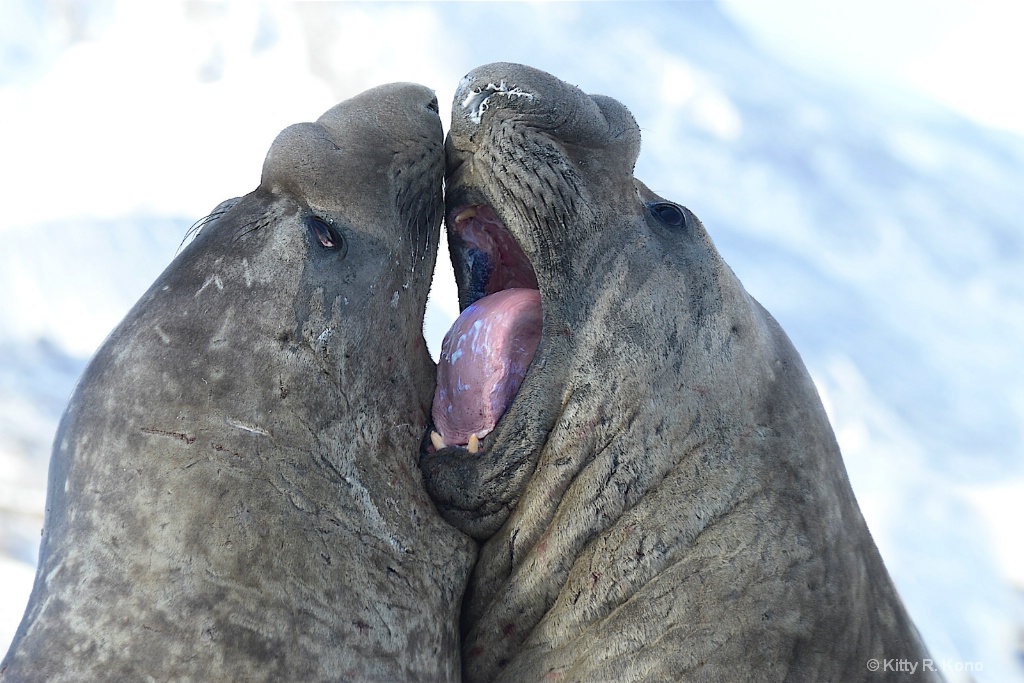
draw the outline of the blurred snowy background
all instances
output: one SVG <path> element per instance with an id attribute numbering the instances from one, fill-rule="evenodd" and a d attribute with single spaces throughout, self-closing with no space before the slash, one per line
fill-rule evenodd
<path id="1" fill-rule="evenodd" d="M 656 191 L 693 208 L 747 288 L 780 320 L 800 350 L 827 404 L 860 504 L 909 609 L 949 680 L 1024 681 L 1024 537 L 1024 114 L 1020 4 L 962 0 L 904 0 L 647 3 L 230 4 L 0 0 L 0 654 L 7 648 L 30 592 L 42 519 L 50 443 L 65 402 L 91 353 L 175 254 L 188 227 L 222 200 L 256 187 L 264 154 L 278 131 L 294 122 L 313 119 L 334 103 L 382 82 L 417 81 L 437 90 L 446 126 L 455 85 L 470 68 L 495 60 L 527 62 L 591 91 L 616 97 L 632 109 L 645 134 L 637 175 Z M 444 250 L 425 327 L 433 351 L 458 310 Z"/>

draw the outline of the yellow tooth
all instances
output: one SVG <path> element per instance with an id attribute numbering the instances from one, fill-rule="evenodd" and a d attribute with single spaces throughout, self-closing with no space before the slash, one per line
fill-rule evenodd
<path id="1" fill-rule="evenodd" d="M 475 434 L 470 434 L 469 441 L 467 447 L 469 453 L 474 454 L 478 452 L 479 448 L 479 437 Z"/>
<path id="2" fill-rule="evenodd" d="M 445 448 L 446 444 L 440 434 L 432 430 L 430 434 L 430 439 L 435 448 L 439 450 Z"/>
<path id="3" fill-rule="evenodd" d="M 467 220 L 475 216 L 477 212 L 477 207 L 468 207 L 455 216 L 455 222 L 458 223 L 462 221 Z"/>

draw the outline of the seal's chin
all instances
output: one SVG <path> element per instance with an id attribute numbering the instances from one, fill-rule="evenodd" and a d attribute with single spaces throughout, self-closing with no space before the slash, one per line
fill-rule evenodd
<path id="1" fill-rule="evenodd" d="M 464 446 L 474 454 L 479 447 L 479 442 L 491 432 L 515 398 L 540 342 L 543 318 L 537 278 L 529 259 L 492 209 L 485 205 L 473 205 L 453 211 L 448 220 L 452 257 L 460 262 L 467 281 L 460 283 L 469 303 L 444 338 L 438 364 L 437 384 L 432 411 L 435 429 L 430 436 L 433 447 Z"/>

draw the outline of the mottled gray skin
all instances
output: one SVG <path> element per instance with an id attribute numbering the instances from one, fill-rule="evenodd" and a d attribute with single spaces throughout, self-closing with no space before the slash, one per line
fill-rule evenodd
<path id="1" fill-rule="evenodd" d="M 776 681 L 929 680 L 918 665 L 916 675 L 868 671 L 868 658 L 920 661 L 926 656 L 858 509 L 827 416 L 801 359 L 778 324 L 746 291 L 716 251 L 699 219 L 677 204 L 678 226 L 659 220 L 648 204 L 665 201 L 632 177 L 641 134 L 629 111 L 611 98 L 589 95 L 545 73 L 518 65 L 494 64 L 471 71 L 457 91 L 448 146 L 448 212 L 469 204 L 490 203 L 527 254 L 537 273 L 544 309 L 543 340 L 518 396 L 476 456 L 454 446 L 423 457 L 428 489 L 448 519 L 481 541 L 480 555 L 463 602 L 463 668 L 466 681 Z M 473 96 L 500 83 L 526 94 Z M 466 292 L 466 267 L 455 263 L 461 293 Z"/>
<path id="2" fill-rule="evenodd" d="M 475 552 L 472 541 L 445 524 L 425 492 L 415 457 L 429 411 L 435 370 L 420 332 L 442 214 L 443 136 L 433 92 L 410 83 L 378 87 L 335 106 L 314 123 L 297 124 L 284 130 L 268 152 L 259 189 L 222 205 L 99 349 L 75 390 L 55 440 L 39 569 L 27 613 L 0 671 L 2 681 L 332 681 L 459 680 L 458 621 L 460 598 Z M 326 250 L 308 226 L 311 215 L 333 224 L 347 247 Z"/>

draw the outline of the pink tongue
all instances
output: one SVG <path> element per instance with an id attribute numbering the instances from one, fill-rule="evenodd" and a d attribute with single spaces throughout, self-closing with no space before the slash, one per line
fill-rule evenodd
<path id="1" fill-rule="evenodd" d="M 492 430 L 515 396 L 536 351 L 541 336 L 542 314 L 540 294 L 537 289 L 505 289 L 480 299 L 463 311 L 443 340 L 438 367 L 437 383 L 432 412 L 434 424 L 446 445 L 466 445 L 472 433 L 482 438 Z"/>

